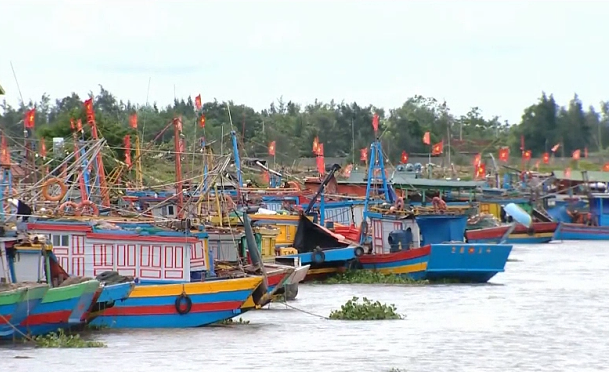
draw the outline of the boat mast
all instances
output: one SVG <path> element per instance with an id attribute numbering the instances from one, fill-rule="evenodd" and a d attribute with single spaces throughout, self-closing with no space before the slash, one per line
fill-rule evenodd
<path id="1" fill-rule="evenodd" d="M 110 198 L 108 185 L 106 180 L 104 167 L 102 157 L 101 151 L 99 151 L 96 156 L 96 166 L 99 179 L 99 183 L 101 192 L 102 200 L 102 206 L 106 207 L 110 207 Z M 93 138 L 96 142 L 99 141 L 98 128 L 97 130 L 96 121 L 94 117 L 90 117 L 89 122 L 91 126 L 91 133 Z"/>
<path id="2" fill-rule="evenodd" d="M 174 148 L 175 154 L 176 190 L 178 213 L 178 218 L 182 218 L 184 214 L 183 207 L 183 188 L 182 171 L 181 158 L 182 148 L 181 144 L 182 140 L 182 123 L 181 118 L 173 118 L 174 132 Z"/>

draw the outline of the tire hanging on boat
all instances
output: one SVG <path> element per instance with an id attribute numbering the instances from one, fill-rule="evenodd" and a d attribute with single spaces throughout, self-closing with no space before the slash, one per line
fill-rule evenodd
<path id="1" fill-rule="evenodd" d="M 178 314 L 182 315 L 186 315 L 187 314 L 191 311 L 192 307 L 192 301 L 190 297 L 185 293 L 182 293 L 176 298 L 175 303 L 175 308 Z M 183 304 L 185 304 L 185 307 L 183 307 Z"/>
<path id="2" fill-rule="evenodd" d="M 320 264 L 324 262 L 325 260 L 325 254 L 321 249 L 317 249 L 313 251 L 312 254 L 311 258 L 314 263 Z"/>
<path id="3" fill-rule="evenodd" d="M 67 187 L 65 183 L 60 179 L 55 177 L 49 179 L 43 183 L 41 192 L 44 199 L 48 201 L 58 201 L 62 200 L 67 193 Z M 54 196 L 50 194 L 51 187 L 55 185 L 59 187 L 60 191 L 59 195 Z"/>

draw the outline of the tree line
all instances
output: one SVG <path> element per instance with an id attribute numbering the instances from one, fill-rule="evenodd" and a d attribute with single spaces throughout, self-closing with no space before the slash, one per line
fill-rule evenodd
<path id="1" fill-rule="evenodd" d="M 520 157 L 521 137 L 533 157 L 539 157 L 557 144 L 561 145 L 556 155 L 569 157 L 574 150 L 603 151 L 609 143 L 609 102 L 601 102 L 598 109 L 592 106 L 586 108 L 576 95 L 566 106 L 559 105 L 552 96 L 542 93 L 539 99 L 524 109 L 520 123 L 509 123 L 497 116 L 484 116 L 477 106 L 464 115 L 453 115 L 446 103 L 429 97 L 415 96 L 407 99 L 402 106 L 388 110 L 371 104 L 365 105 L 335 101 L 325 102 L 317 101 L 304 105 L 281 98 L 259 111 L 243 104 L 215 100 L 202 103 L 202 112 L 205 116 L 205 126 L 201 128 L 194 97 L 175 99 L 173 104 L 162 107 L 156 104 L 144 105 L 122 100 L 101 86 L 98 93 L 84 97 L 74 93 L 54 101 L 46 94 L 38 101 L 21 102 L 16 108 L 4 101 L 0 106 L 0 129 L 15 140 L 23 138 L 23 123 L 25 111 L 36 107 L 34 136 L 47 139 L 71 136 L 70 118 L 86 120 L 83 104 L 83 100 L 93 97 L 97 124 L 101 133 L 121 157 L 124 135 L 134 132 L 129 126 L 129 116 L 136 112 L 138 117 L 138 132 L 145 144 L 155 140 L 159 147 L 170 150 L 173 145 L 173 129 L 159 135 L 163 128 L 176 116 L 182 116 L 187 149 L 197 152 L 202 136 L 219 152 L 223 145 L 225 153 L 229 149 L 228 134 L 233 130 L 238 134 L 246 156 L 268 157 L 268 143 L 275 141 L 277 162 L 290 165 L 294 159 L 312 156 L 312 143 L 316 136 L 324 146 L 325 156 L 354 158 L 358 163 L 361 148 L 367 147 L 374 138 L 372 124 L 373 114 L 380 116 L 379 133 L 385 151 L 392 162 L 399 162 L 403 150 L 412 155 L 428 154 L 430 148 L 421 141 L 425 132 L 430 132 L 432 143 L 449 140 L 461 146 L 445 147 L 445 151 L 495 151 L 504 146 L 510 146 L 511 158 Z"/>

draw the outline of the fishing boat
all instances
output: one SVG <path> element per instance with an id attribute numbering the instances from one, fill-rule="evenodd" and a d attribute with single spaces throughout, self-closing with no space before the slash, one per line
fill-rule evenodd
<path id="1" fill-rule="evenodd" d="M 507 244 L 541 244 L 551 242 L 560 223 L 554 222 L 533 222 L 529 228 L 519 224 L 511 233 L 507 240 Z M 467 243 L 498 243 L 510 228 L 510 225 L 502 225 L 500 226 L 483 228 L 479 229 L 467 229 L 465 233 Z"/>
<path id="2" fill-rule="evenodd" d="M 100 287 L 99 281 L 87 277 L 71 278 L 63 282 L 57 274 L 59 270 L 57 263 L 50 258 L 51 247 L 42 241 L 36 240 L 32 242 L 19 242 L 15 239 L 11 242 L 4 242 L 0 248 L 0 256 L 8 261 L 1 267 L 8 267 L 10 277 L 12 282 L 46 282 L 49 288 L 45 291 L 41 300 L 20 323 L 11 322 L 16 328 L 13 337 L 20 337 L 24 335 L 36 336 L 84 324 L 89 311 L 92 307 L 95 296 Z"/>
<path id="3" fill-rule="evenodd" d="M 11 339 L 17 330 L 16 326 L 25 320 L 32 310 L 41 302 L 44 295 L 48 289 L 47 285 L 43 284 L 29 283 L 25 284 L 19 283 L 11 283 L 8 281 L 0 284 L 0 339 Z"/>
<path id="4" fill-rule="evenodd" d="M 360 243 L 364 243 L 368 234 L 368 220 L 371 227 L 368 252 L 357 259 L 361 268 L 387 274 L 405 275 L 413 279 L 448 280 L 481 283 L 486 282 L 498 273 L 503 271 L 512 248 L 512 244 L 473 244 L 464 242 L 464 238 L 467 216 L 462 209 L 449 210 L 443 200 L 437 197 L 432 200 L 432 207 L 409 208 L 404 205 L 404 201 L 396 197 L 385 176 L 383 156 L 380 141 L 377 140 L 371 144 L 369 174 L 381 174 L 377 183 L 381 189 L 371 192 L 375 182 L 369 177 L 367 187 L 367 201 L 374 195 L 382 194 L 388 203 L 375 207 L 365 206 L 365 221 L 360 229 L 361 233 Z"/>
<path id="5" fill-rule="evenodd" d="M 576 221 L 579 219 L 579 223 L 567 222 L 561 222 L 555 233 L 554 239 L 559 240 L 609 240 L 609 194 L 603 193 L 592 193 L 588 195 L 588 209 L 569 211 Z M 555 216 L 558 215 L 560 211 L 548 211 Z M 568 207 L 565 205 L 565 215 Z"/>
<path id="6" fill-rule="evenodd" d="M 231 318 L 250 308 L 241 308 L 251 296 L 253 305 L 259 307 L 266 292 L 262 276 L 249 277 L 242 273 L 242 277 L 223 280 L 217 276 L 201 237 L 206 232 L 190 233 L 153 228 L 148 224 L 125 222 L 121 223 L 45 220 L 39 220 L 28 225 L 29 231 L 44 235 L 50 235 L 51 239 L 61 244 L 54 248 L 55 254 L 61 262 L 73 263 L 67 271 L 71 274 L 95 276 L 108 272 L 137 278 L 138 284 L 124 301 L 119 301 L 111 308 L 107 308 L 91 321 L 91 325 L 118 328 L 175 327 L 192 327 L 201 326 Z"/>

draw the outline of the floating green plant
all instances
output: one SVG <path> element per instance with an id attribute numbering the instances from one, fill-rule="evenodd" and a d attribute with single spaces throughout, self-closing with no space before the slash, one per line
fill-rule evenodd
<path id="1" fill-rule="evenodd" d="M 332 311 L 329 316 L 330 319 L 341 320 L 388 320 L 403 319 L 403 316 L 398 313 L 395 304 L 390 305 L 384 304 L 378 301 L 373 301 L 365 297 L 360 302 L 358 297 L 354 297 L 349 300 L 338 310 Z"/>
<path id="2" fill-rule="evenodd" d="M 249 320 L 245 320 L 241 317 L 236 320 L 232 319 L 228 319 L 221 321 L 215 324 L 226 325 L 237 325 L 237 324 L 241 325 L 245 325 L 250 324 L 250 321 Z"/>
<path id="3" fill-rule="evenodd" d="M 36 336 L 31 339 L 37 347 L 46 348 L 102 348 L 107 346 L 104 342 L 98 341 L 90 341 L 82 339 L 79 334 L 71 335 L 66 334 L 64 330 L 59 329 L 57 333 L 53 332 L 46 335 Z"/>
<path id="4" fill-rule="evenodd" d="M 329 278 L 321 283 L 330 284 L 404 284 L 421 285 L 430 283 L 426 280 L 415 280 L 407 277 L 396 275 L 387 275 L 377 272 L 369 270 L 351 270 Z"/>

